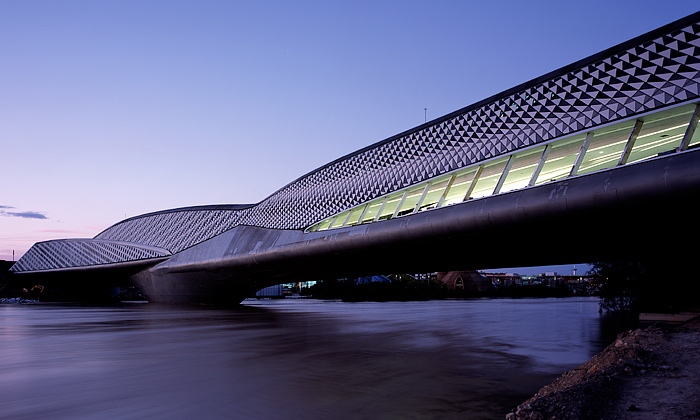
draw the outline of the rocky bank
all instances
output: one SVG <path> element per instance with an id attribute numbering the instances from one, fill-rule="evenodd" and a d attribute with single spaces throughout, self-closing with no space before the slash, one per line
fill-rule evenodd
<path id="1" fill-rule="evenodd" d="M 681 327 L 650 327 L 620 334 L 612 344 L 585 364 L 567 372 L 519 406 L 506 416 L 506 420 L 585 419 L 607 420 L 628 419 L 640 420 L 655 419 L 700 419 L 700 318 L 695 318 Z"/>

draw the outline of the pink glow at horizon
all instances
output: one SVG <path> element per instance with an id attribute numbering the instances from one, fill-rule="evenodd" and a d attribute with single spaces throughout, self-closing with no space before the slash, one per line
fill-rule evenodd
<path id="1" fill-rule="evenodd" d="M 158 210 L 193 205 L 258 202 L 292 180 L 336 158 L 423 123 L 426 106 L 428 121 L 698 11 L 696 1 L 635 1 L 572 3 L 550 1 L 520 2 L 356 2 L 330 5 L 324 2 L 260 3 L 213 1 L 138 1 L 102 2 L 68 1 L 5 2 L 0 17 L 0 54 L 5 64 L 0 69 L 0 137 L 2 141 L 0 212 L 0 259 L 19 259 L 35 242 L 74 237 L 90 238 L 124 218 Z"/>

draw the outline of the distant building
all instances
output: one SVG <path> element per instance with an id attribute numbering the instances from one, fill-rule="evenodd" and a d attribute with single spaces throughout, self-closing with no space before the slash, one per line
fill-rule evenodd
<path id="1" fill-rule="evenodd" d="M 546 272 L 533 276 L 525 276 L 515 273 L 494 273 L 480 272 L 481 275 L 487 278 L 497 287 L 524 286 L 535 286 L 540 285 L 549 287 L 566 286 L 576 294 L 592 294 L 597 290 L 598 278 L 593 275 L 562 275 L 555 272 Z"/>
<path id="2" fill-rule="evenodd" d="M 485 277 L 489 279 L 491 283 L 498 287 L 504 286 L 507 287 L 513 285 L 522 285 L 523 280 L 522 276 L 516 273 L 491 273 L 481 272 L 480 274 Z"/>
<path id="3" fill-rule="evenodd" d="M 388 277 L 381 275 L 376 275 L 374 276 L 369 276 L 361 277 L 353 279 L 356 284 L 364 284 L 378 282 L 391 282 L 391 281 Z"/>
<path id="4" fill-rule="evenodd" d="M 412 275 L 416 280 L 427 281 L 433 281 L 437 279 L 438 273 L 439 272 L 429 272 L 431 273 L 426 273 L 412 274 Z"/>
<path id="5" fill-rule="evenodd" d="M 449 272 L 441 272 L 437 273 L 437 280 L 443 282 L 449 290 L 461 290 L 473 292 L 484 292 L 489 290 L 492 284 L 488 278 L 475 271 L 451 271 Z"/>

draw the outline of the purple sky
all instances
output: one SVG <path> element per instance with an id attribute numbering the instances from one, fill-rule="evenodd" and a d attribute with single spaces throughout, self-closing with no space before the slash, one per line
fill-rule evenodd
<path id="1" fill-rule="evenodd" d="M 2 187 L 0 197 L 0 259 L 19 258 L 34 242 L 58 238 L 91 237 L 125 217 L 179 206 L 257 202 L 294 179 L 334 159 L 422 123 L 426 106 L 431 120 L 700 10 L 698 1 L 600 1 L 578 2 L 546 1 L 436 1 L 306 2 L 164 1 L 18 1 L 0 0 L 0 130 Z"/>

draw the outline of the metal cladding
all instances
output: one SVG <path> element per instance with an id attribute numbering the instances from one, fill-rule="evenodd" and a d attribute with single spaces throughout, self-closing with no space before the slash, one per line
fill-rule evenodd
<path id="1" fill-rule="evenodd" d="M 51 241 L 35 244 L 11 269 L 17 273 L 114 263 L 159 257 L 180 252 L 239 226 L 251 226 L 270 229 L 303 230 L 324 219 L 379 197 L 468 166 L 538 144 L 651 112 L 695 101 L 700 97 L 700 12 L 445 116 L 375 144 L 330 163 L 292 182 L 255 205 L 203 206 L 157 212 L 125 220 L 110 227 L 92 239 Z"/>
<path id="2" fill-rule="evenodd" d="M 112 226 L 96 236 L 95 239 L 100 239 L 133 242 L 166 249 L 173 253 L 175 253 L 222 233 L 240 224 L 242 212 L 237 209 L 212 209 L 205 207 L 160 212 L 128 219 Z"/>
<path id="3" fill-rule="evenodd" d="M 657 34 L 653 33 L 567 67 L 415 129 L 391 138 L 329 164 L 289 184 L 266 199 L 244 215 L 243 224 L 272 228 L 301 229 L 330 215 L 374 198 L 450 171 L 518 149 L 666 106 L 700 97 L 700 26 L 697 15 L 693 15 L 696 21 Z"/>
<path id="4" fill-rule="evenodd" d="M 161 257 L 171 255 L 168 251 L 143 245 L 93 239 L 67 239 L 36 243 L 29 252 L 13 265 L 12 270 L 18 272 L 27 271 L 59 269 L 63 268 L 92 266 L 124 261 L 129 261 Z"/>

